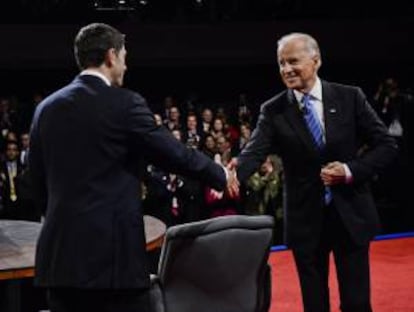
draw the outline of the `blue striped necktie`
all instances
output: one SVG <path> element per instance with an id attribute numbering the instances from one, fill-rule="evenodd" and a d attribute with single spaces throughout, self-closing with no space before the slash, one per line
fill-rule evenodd
<path id="1" fill-rule="evenodd" d="M 307 94 L 304 94 L 302 101 L 304 105 L 303 107 L 304 111 L 304 118 L 306 122 L 308 128 L 319 150 L 322 151 L 325 145 L 323 137 L 323 131 L 322 126 L 318 118 L 317 114 L 311 101 L 311 95 Z M 331 191 L 329 187 L 325 187 L 325 203 L 327 204 L 331 203 L 332 195 Z"/>
<path id="2" fill-rule="evenodd" d="M 303 107 L 304 113 L 304 118 L 308 127 L 309 131 L 310 131 L 315 142 L 319 149 L 322 150 L 324 147 L 323 132 L 321 124 L 318 119 L 317 114 L 312 104 L 311 99 L 311 95 L 307 94 L 306 93 L 303 97 L 302 101 L 304 105 Z"/>

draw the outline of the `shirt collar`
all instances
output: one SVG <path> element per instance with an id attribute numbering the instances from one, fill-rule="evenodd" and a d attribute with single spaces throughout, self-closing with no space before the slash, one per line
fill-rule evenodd
<path id="1" fill-rule="evenodd" d="M 81 76 L 84 75 L 89 75 L 97 77 L 104 81 L 106 85 L 111 86 L 111 84 L 109 80 L 106 76 L 99 72 L 95 70 L 89 69 L 85 69 L 87 70 L 83 70 L 80 74 Z"/>
<path id="2" fill-rule="evenodd" d="M 311 97 L 312 98 L 322 102 L 322 88 L 321 81 L 319 77 L 318 76 L 314 85 L 310 91 L 309 94 Z M 293 90 L 296 100 L 297 98 L 298 103 L 302 103 L 302 99 L 304 95 L 303 93 L 296 90 Z"/>

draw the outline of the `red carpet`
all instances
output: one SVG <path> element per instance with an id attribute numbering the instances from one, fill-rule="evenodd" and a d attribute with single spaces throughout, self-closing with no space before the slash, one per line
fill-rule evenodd
<path id="1" fill-rule="evenodd" d="M 371 278 L 372 300 L 373 308 L 374 312 L 414 312 L 414 237 L 410 238 L 400 238 L 373 242 L 371 246 Z M 269 261 L 272 266 L 272 304 L 269 312 L 303 312 L 302 307 L 299 284 L 294 264 L 292 255 L 290 251 L 279 251 L 272 252 Z M 331 300 L 331 312 L 340 312 L 335 270 L 332 258 L 331 261 L 330 278 Z"/>

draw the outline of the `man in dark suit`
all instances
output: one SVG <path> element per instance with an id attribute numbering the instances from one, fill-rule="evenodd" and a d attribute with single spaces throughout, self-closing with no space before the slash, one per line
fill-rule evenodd
<path id="1" fill-rule="evenodd" d="M 148 311 L 149 270 L 146 258 L 144 229 L 139 191 L 142 172 L 147 159 L 164 170 L 200 179 L 205 183 L 219 190 L 226 188 L 226 176 L 231 177 L 224 169 L 196 150 L 187 148 L 173 137 L 165 127 L 157 126 L 145 100 L 138 94 L 121 88 L 126 67 L 124 37 L 119 31 L 106 24 L 91 24 L 82 28 L 76 36 L 74 47 L 77 62 L 82 72 L 68 85 L 47 97 L 37 107 L 32 125 L 29 158 L 29 166 L 33 184 L 36 202 L 46 216 L 38 243 L 35 262 L 35 285 L 47 288 L 51 311 L 112 311 L 117 312 Z"/>
<path id="2" fill-rule="evenodd" d="M 328 282 L 329 255 L 332 250 L 335 259 L 341 300 L 341 311 L 346 312 L 370 312 L 369 244 L 379 227 L 379 219 L 368 185 L 370 179 L 393 160 L 397 152 L 395 141 L 387 134 L 387 130 L 370 106 L 360 88 L 320 80 L 317 73 L 321 65 L 321 56 L 317 41 L 307 34 L 294 33 L 282 37 L 278 42 L 278 62 L 282 79 L 287 88 L 263 104 L 257 124 L 250 141 L 232 165 L 238 165 L 237 173 L 240 181 L 246 180 L 268 155 L 275 152 L 282 157 L 285 179 L 285 241 L 292 250 L 300 279 L 304 308 L 306 312 L 330 312 Z M 313 126 L 311 131 L 304 116 L 312 112 Z M 313 137 L 316 125 L 319 130 L 319 139 Z"/>

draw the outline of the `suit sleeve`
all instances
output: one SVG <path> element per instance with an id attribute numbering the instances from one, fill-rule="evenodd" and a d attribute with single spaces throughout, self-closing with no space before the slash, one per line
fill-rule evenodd
<path id="1" fill-rule="evenodd" d="M 34 116 L 31 128 L 30 135 L 30 144 L 28 156 L 28 164 L 30 180 L 33 192 L 34 201 L 37 211 L 40 211 L 43 216 L 46 212 L 47 206 L 47 193 L 44 160 L 42 157 L 42 150 L 40 138 L 39 133 L 40 132 L 39 117 L 41 111 L 39 105 Z"/>
<path id="2" fill-rule="evenodd" d="M 128 101 L 127 107 L 126 126 L 131 143 L 140 148 L 142 152 L 150 162 L 166 171 L 183 175 L 203 182 L 217 190 L 223 190 L 226 185 L 226 175 L 224 169 L 202 153 L 194 149 L 188 148 L 174 137 L 165 126 L 156 126 L 153 114 L 147 105 L 144 99 L 137 94 L 132 94 L 132 101 Z"/>
<path id="3" fill-rule="evenodd" d="M 238 166 L 237 175 L 240 181 L 245 181 L 252 175 L 272 151 L 274 147 L 274 130 L 271 121 L 271 114 L 269 105 L 264 104 L 261 108 L 256 127 L 254 130 L 250 139 L 237 158 L 238 160 Z"/>
<path id="4" fill-rule="evenodd" d="M 349 162 L 348 165 L 352 173 L 354 183 L 363 182 L 370 178 L 377 173 L 384 169 L 387 165 L 391 163 L 397 154 L 398 147 L 394 138 L 390 136 L 385 126 L 370 105 L 361 89 L 358 88 L 356 95 L 356 116 L 357 134 L 356 134 L 363 145 L 363 151 L 359 157 Z"/>

